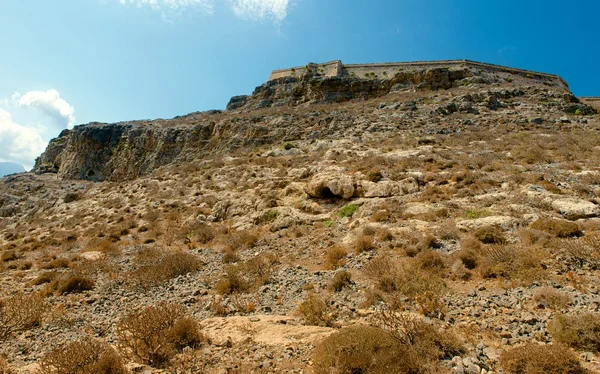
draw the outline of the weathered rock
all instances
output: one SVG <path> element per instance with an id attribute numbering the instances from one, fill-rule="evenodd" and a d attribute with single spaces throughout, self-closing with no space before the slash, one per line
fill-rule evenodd
<path id="1" fill-rule="evenodd" d="M 600 206 L 596 205 L 591 202 L 585 200 L 567 199 L 560 199 L 552 201 L 552 207 L 557 211 L 565 218 L 571 220 L 575 220 L 579 219 L 584 218 L 596 217 L 600 215 Z"/>
<path id="2" fill-rule="evenodd" d="M 352 177 L 346 175 L 334 174 L 330 174 L 321 174 L 315 175 L 307 185 L 305 190 L 308 195 L 316 198 L 339 197 L 339 198 L 348 199 L 354 196 L 356 189 L 356 183 Z"/>

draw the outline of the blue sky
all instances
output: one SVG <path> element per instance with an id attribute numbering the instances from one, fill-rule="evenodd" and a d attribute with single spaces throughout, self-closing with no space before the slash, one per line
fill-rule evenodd
<path id="1" fill-rule="evenodd" d="M 600 3 L 596 0 L 563 1 L 399 0 L 0 0 L 0 161 L 15 161 L 30 167 L 49 139 L 65 128 L 92 121 L 111 122 L 122 120 L 171 117 L 195 111 L 224 107 L 231 96 L 251 93 L 254 87 L 265 81 L 272 69 L 340 59 L 346 63 L 443 59 L 469 59 L 558 74 L 567 80 L 576 95 L 600 95 L 600 76 L 597 72 L 600 54 L 599 27 Z"/>

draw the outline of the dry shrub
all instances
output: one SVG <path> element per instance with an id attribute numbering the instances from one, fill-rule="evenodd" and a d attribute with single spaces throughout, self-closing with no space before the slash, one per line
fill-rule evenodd
<path id="1" fill-rule="evenodd" d="M 7 262 L 14 261 L 20 258 L 20 255 L 16 252 L 12 250 L 7 251 L 3 252 L 0 258 L 2 262 Z"/>
<path id="2" fill-rule="evenodd" d="M 318 326 L 335 327 L 335 316 L 327 300 L 326 300 L 312 292 L 307 295 L 305 300 L 299 305 L 299 311 L 303 318 L 306 325 Z"/>
<path id="3" fill-rule="evenodd" d="M 185 310 L 181 305 L 165 302 L 161 302 L 155 305 L 139 308 L 119 320 L 116 326 L 116 334 L 121 351 L 128 357 L 148 365 L 159 368 L 164 366 L 174 356 L 186 347 L 197 348 L 202 344 L 204 338 L 196 321 L 186 315 Z"/>
<path id="4" fill-rule="evenodd" d="M 196 220 L 190 223 L 186 223 L 183 227 L 186 238 L 201 244 L 205 244 L 210 242 L 217 236 L 217 231 L 211 226 L 205 223 Z"/>
<path id="5" fill-rule="evenodd" d="M 386 210 L 380 210 L 372 214 L 371 221 L 374 222 L 385 222 L 389 221 L 390 217 L 390 213 Z"/>
<path id="6" fill-rule="evenodd" d="M 9 365 L 8 360 L 6 355 L 2 354 L 0 354 L 0 374 L 12 374 L 15 372 L 9 368 Z"/>
<path id="7" fill-rule="evenodd" d="M 40 362 L 40 370 L 42 374 L 125 374 L 128 372 L 125 367 L 121 358 L 115 350 L 107 344 L 103 342 L 89 337 L 87 337 L 81 340 L 72 342 L 56 349 L 44 355 Z"/>
<path id="8" fill-rule="evenodd" d="M 173 278 L 198 271 L 202 265 L 198 257 L 187 252 L 183 251 L 163 251 L 155 249 L 148 249 L 141 252 L 136 256 L 137 268 L 126 276 L 136 285 L 146 288 L 158 285 Z"/>
<path id="9" fill-rule="evenodd" d="M 427 234 L 423 235 L 418 232 L 413 232 L 404 235 L 402 239 L 402 247 L 407 256 L 412 257 L 416 256 L 420 252 L 427 249 L 436 249 L 441 248 L 442 245 L 439 242 L 436 237 L 431 234 Z"/>
<path id="10" fill-rule="evenodd" d="M 16 295 L 0 300 L 0 339 L 6 339 L 11 333 L 26 330 L 41 325 L 44 314 L 46 310 L 46 305 L 43 300 L 42 296 L 38 293 L 34 293 L 27 295 L 18 292 Z"/>
<path id="11" fill-rule="evenodd" d="M 576 349 L 595 352 L 600 352 L 600 315 L 589 313 L 577 315 L 557 315 L 548 325 L 548 330 L 555 341 L 569 346 Z"/>
<path id="12" fill-rule="evenodd" d="M 255 231 L 247 230 L 241 230 L 237 231 L 234 231 L 224 235 L 219 239 L 220 243 L 223 245 L 224 249 L 228 248 L 235 251 L 240 250 L 246 250 L 254 246 L 258 240 L 258 236 Z"/>
<path id="13" fill-rule="evenodd" d="M 325 265 L 327 269 L 333 270 L 346 264 L 346 260 L 347 252 L 345 248 L 339 245 L 334 245 L 327 251 L 325 261 Z"/>
<path id="14" fill-rule="evenodd" d="M 95 282 L 91 279 L 81 275 L 73 273 L 66 273 L 57 277 L 51 282 L 47 285 L 44 291 L 46 294 L 54 293 L 58 295 L 62 295 L 74 293 L 79 293 L 85 291 L 92 290 L 95 286 Z"/>
<path id="15" fill-rule="evenodd" d="M 58 277 L 60 273 L 53 271 L 49 271 L 41 274 L 36 277 L 31 283 L 33 285 L 39 285 L 52 282 L 54 280 Z"/>
<path id="16" fill-rule="evenodd" d="M 458 240 L 460 237 L 460 230 L 456 226 L 455 222 L 450 219 L 444 222 L 444 223 L 440 225 L 436 231 L 436 236 L 443 240 Z"/>
<path id="17" fill-rule="evenodd" d="M 551 287 L 543 287 L 538 289 L 537 289 L 534 295 L 534 301 L 537 303 L 544 303 L 548 307 L 552 309 L 559 310 L 566 308 L 571 300 L 570 296 Z"/>
<path id="18" fill-rule="evenodd" d="M 519 237 L 522 245 L 527 246 L 527 247 L 537 245 L 544 246 L 548 244 L 552 240 L 552 236 L 545 232 L 539 230 L 531 229 L 520 229 L 518 232 Z"/>
<path id="19" fill-rule="evenodd" d="M 414 259 L 414 263 L 421 269 L 435 272 L 440 273 L 445 268 L 445 264 L 443 259 L 440 253 L 436 251 L 430 249 L 426 249 L 418 254 Z"/>
<path id="20" fill-rule="evenodd" d="M 502 368 L 506 374 L 582 374 L 589 373 L 581 365 L 576 355 L 567 348 L 561 345 L 542 345 L 535 343 L 527 343 L 519 347 L 513 348 L 501 354 L 499 361 Z"/>
<path id="21" fill-rule="evenodd" d="M 560 238 L 579 237 L 583 235 L 583 233 L 580 229 L 577 223 L 576 223 L 561 219 L 549 218 L 540 218 L 531 224 L 530 228 L 536 230 L 542 231 L 553 235 Z"/>
<path id="22" fill-rule="evenodd" d="M 441 301 L 441 297 L 447 290 L 445 283 L 439 273 L 426 270 L 422 268 L 417 259 L 402 263 L 386 256 L 379 256 L 368 263 L 364 266 L 363 271 L 368 278 L 372 281 L 377 289 L 388 294 L 394 299 L 398 299 L 402 297 L 408 298 L 409 303 L 416 304 L 419 309 L 423 314 L 435 316 L 443 311 L 443 304 Z"/>
<path id="23" fill-rule="evenodd" d="M 597 235 L 589 235 L 582 238 L 574 239 L 565 239 L 559 240 L 556 244 L 560 249 L 566 258 L 567 262 L 575 267 L 580 268 L 585 267 L 586 265 L 595 270 L 600 268 L 600 235 L 596 234 Z"/>
<path id="24" fill-rule="evenodd" d="M 116 255 L 120 253 L 119 247 L 114 243 L 110 240 L 101 238 L 91 238 L 87 243 L 86 248 L 85 246 L 85 251 L 96 251 L 112 255 Z"/>
<path id="25" fill-rule="evenodd" d="M 331 282 L 330 287 L 333 291 L 338 292 L 342 290 L 342 289 L 351 285 L 352 284 L 351 273 L 345 270 L 341 270 L 341 271 L 336 272 Z"/>
<path id="26" fill-rule="evenodd" d="M 479 270 L 481 275 L 485 278 L 500 278 L 527 283 L 544 278 L 546 273 L 543 261 L 547 256 L 544 250 L 536 247 L 526 248 L 515 245 L 490 245 L 482 247 L 479 253 Z"/>
<path id="27" fill-rule="evenodd" d="M 271 276 L 277 261 L 274 255 L 264 253 L 251 258 L 245 262 L 229 266 L 225 268 L 225 275 L 215 283 L 215 288 L 218 293 L 225 295 L 237 293 L 244 293 L 257 288 L 269 282 Z"/>
<path id="28" fill-rule="evenodd" d="M 409 346 L 416 350 L 419 356 L 437 359 L 450 358 L 463 352 L 463 348 L 461 343 L 455 335 L 449 332 L 441 332 L 436 329 L 434 325 L 425 322 L 423 317 L 414 314 L 403 312 L 393 306 L 379 309 L 375 316 L 375 323 L 390 334 L 398 343 Z"/>
<path id="29" fill-rule="evenodd" d="M 354 248 L 356 252 L 356 253 L 360 253 L 368 251 L 375 249 L 374 239 L 372 235 L 369 235 L 361 234 L 356 237 L 354 244 Z"/>
<path id="30" fill-rule="evenodd" d="M 438 365 L 439 354 L 436 350 L 431 348 L 435 347 L 435 343 L 428 340 L 432 335 L 424 336 L 414 340 L 414 344 L 400 342 L 385 330 L 375 327 L 354 325 L 341 330 L 326 338 L 317 345 L 313 355 L 313 367 L 316 374 L 331 373 L 335 374 L 356 373 L 389 374 L 422 373 L 445 373 L 444 368 Z"/>
<path id="31" fill-rule="evenodd" d="M 485 244 L 506 244 L 507 240 L 502 229 L 498 226 L 483 226 L 475 229 L 474 235 L 478 240 Z"/>

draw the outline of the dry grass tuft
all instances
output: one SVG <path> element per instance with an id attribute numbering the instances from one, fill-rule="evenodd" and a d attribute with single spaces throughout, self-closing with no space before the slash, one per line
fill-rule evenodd
<path id="1" fill-rule="evenodd" d="M 500 365 L 506 374 L 584 374 L 589 373 L 581 365 L 576 355 L 567 348 L 561 345 L 542 345 L 535 343 L 527 343 L 519 347 L 513 348 L 503 353 L 500 357 Z"/>

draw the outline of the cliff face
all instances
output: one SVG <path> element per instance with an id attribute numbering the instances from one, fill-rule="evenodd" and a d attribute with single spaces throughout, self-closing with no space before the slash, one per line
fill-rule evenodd
<path id="1" fill-rule="evenodd" d="M 317 139 L 331 136 L 345 137 L 353 133 L 360 137 L 360 131 L 387 131 L 412 128 L 422 132 L 427 132 L 427 123 L 435 124 L 444 120 L 439 118 L 459 112 L 477 115 L 480 107 L 486 110 L 497 110 L 520 105 L 519 101 L 532 100 L 531 105 L 547 107 L 548 112 L 587 114 L 594 112 L 592 108 L 579 102 L 561 82 L 543 77 L 503 74 L 470 68 L 451 69 L 445 68 L 431 68 L 421 70 L 396 73 L 393 77 L 372 76 L 368 79 L 352 77 L 323 77 L 316 74 L 275 79 L 257 87 L 251 96 L 237 96 L 232 98 L 224 112 L 218 111 L 195 113 L 168 120 L 136 121 L 111 124 L 91 123 L 63 131 L 58 138 L 52 140 L 45 151 L 36 161 L 34 172 L 39 173 L 56 173 L 63 178 L 101 181 L 132 179 L 174 162 L 188 161 L 213 154 L 221 154 L 243 147 L 251 147 L 298 139 Z M 382 122 L 380 114 L 365 114 L 360 103 L 373 98 L 395 102 L 396 113 L 385 112 L 390 117 Z M 478 122 L 485 123 L 488 119 L 480 117 Z M 376 130 L 372 130 L 373 123 L 377 123 Z M 440 95 L 430 91 L 445 93 Z"/>

